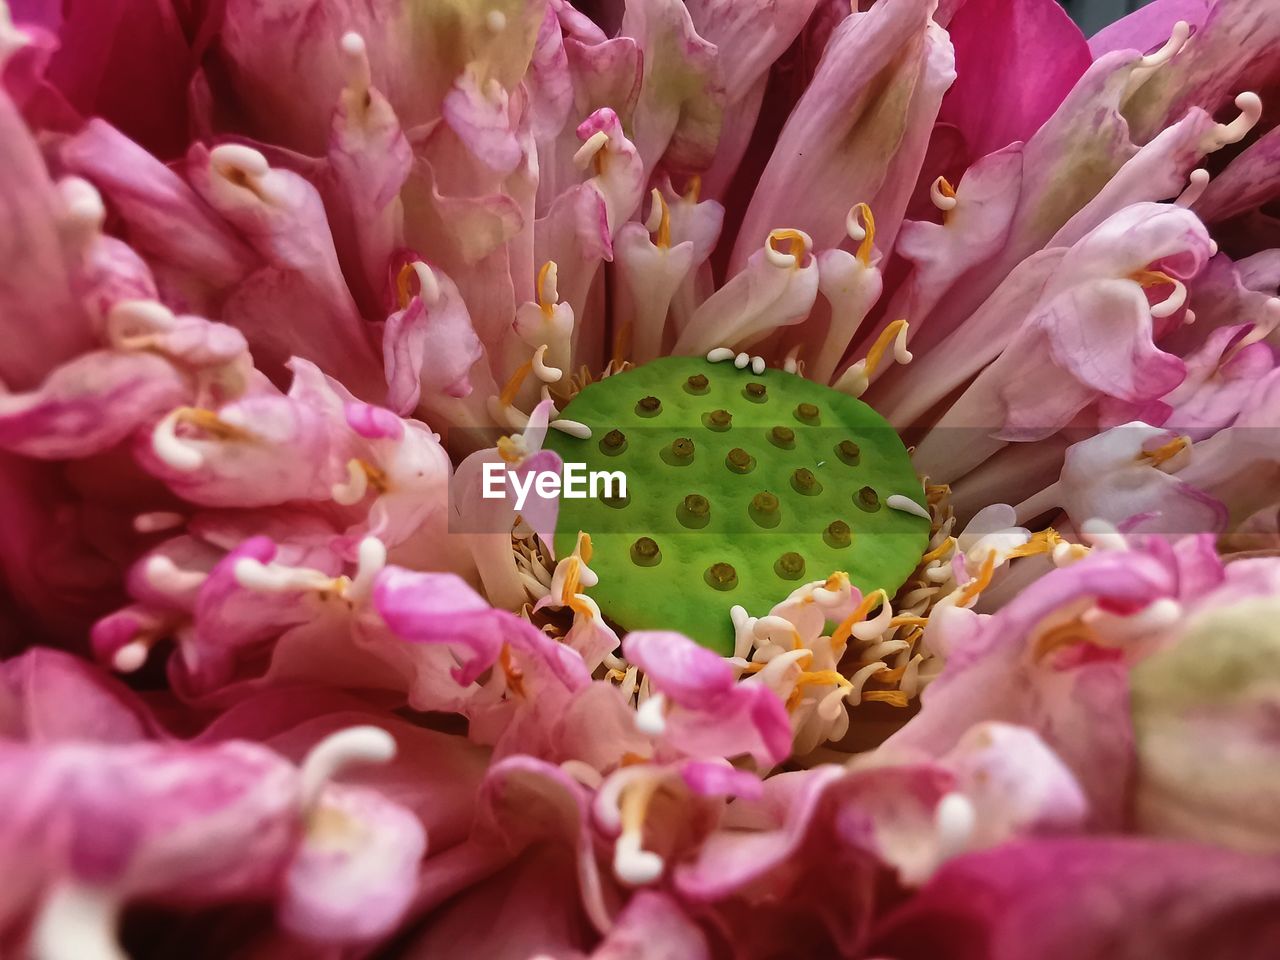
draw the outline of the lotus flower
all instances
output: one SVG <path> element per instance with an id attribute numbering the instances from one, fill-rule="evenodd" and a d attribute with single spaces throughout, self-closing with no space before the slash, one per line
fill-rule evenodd
<path id="1" fill-rule="evenodd" d="M 1276 956 L 1280 951 L 1274 658 L 1280 571 L 1280 163 L 1280 8 L 1271 0 L 1159 0 L 1086 40 L 1052 0 L 640 0 L 572 6 L 568 0 L 114 0 L 0 1 L 0 505 L 0 639 L 0 953 L 51 960 L 163 956 L 680 958 L 809 956 L 939 958 Z M 879 423 L 750 500 L 751 534 L 720 533 L 721 492 L 690 496 L 620 554 L 539 484 L 577 449 L 599 458 L 650 449 L 642 420 L 714 388 L 734 401 L 681 428 L 639 473 L 714 462 L 720 480 L 778 466 L 806 427 Z M 850 513 L 773 560 L 805 506 L 837 494 Z M 761 426 L 765 402 L 793 406 L 795 423 L 718 459 L 717 434 Z M 661 370 L 689 372 L 685 393 L 616 397 Z M 880 479 L 861 488 L 831 471 L 856 467 Z M 629 430 L 598 430 L 623 404 Z M 746 566 L 698 559 L 724 548 Z"/>

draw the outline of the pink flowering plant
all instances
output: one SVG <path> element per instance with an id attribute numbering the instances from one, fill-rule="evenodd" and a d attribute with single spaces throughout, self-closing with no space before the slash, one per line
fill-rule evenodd
<path id="1" fill-rule="evenodd" d="M 54 960 L 184 957 L 1009 960 L 1280 957 L 1280 1 L 1158 0 L 1086 40 L 1054 0 L 599 0 L 4 0 L 0 0 L 0 956 Z M 821 490 L 862 506 L 821 533 L 849 565 L 773 550 L 762 569 L 719 562 L 654 590 L 645 569 L 678 560 L 666 526 L 615 555 L 561 503 L 485 494 L 491 469 L 522 479 L 559 469 L 571 446 L 618 454 L 628 439 L 588 417 L 590 399 L 659 369 L 680 369 L 685 393 L 631 398 L 638 418 L 724 382 L 751 401 L 794 405 L 796 420 L 769 435 L 781 450 L 819 409 L 788 391 L 886 422 L 894 436 L 836 448 L 869 470 L 891 445 L 911 484 L 845 489 L 822 461 L 750 502 L 756 524 Z M 718 409 L 662 454 L 676 471 L 731 423 Z M 681 501 L 679 523 L 698 530 L 724 503 L 714 491 Z M 728 551 L 749 541 L 708 526 L 692 540 Z M 764 469 L 764 444 L 716 467 Z"/>

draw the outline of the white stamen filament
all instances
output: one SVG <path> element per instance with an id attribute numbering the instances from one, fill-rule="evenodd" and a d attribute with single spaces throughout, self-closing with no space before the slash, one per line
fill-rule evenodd
<path id="1" fill-rule="evenodd" d="M 1125 536 L 1119 532 L 1115 525 L 1101 518 L 1092 518 L 1084 522 L 1081 526 L 1081 536 L 1090 545 L 1102 551 L 1122 552 L 1128 550 L 1128 545 Z"/>
<path id="2" fill-rule="evenodd" d="M 175 324 L 175 316 L 169 308 L 157 301 L 145 300 L 125 300 L 117 303 L 111 308 L 106 320 L 106 330 L 108 338 L 115 345 L 124 345 L 138 337 L 171 330 Z"/>
<path id="3" fill-rule="evenodd" d="M 592 435 L 591 428 L 585 424 L 569 419 L 557 419 L 550 422 L 550 427 L 573 437 L 580 439 L 589 439 Z"/>
<path id="4" fill-rule="evenodd" d="M 927 520 L 932 519 L 927 509 L 908 497 L 898 494 L 892 494 L 886 498 L 885 505 L 892 509 L 914 515 Z"/>
<path id="5" fill-rule="evenodd" d="M 1158 319 L 1170 316 L 1184 305 L 1187 295 L 1186 286 L 1176 279 L 1172 279 L 1174 290 L 1165 300 L 1152 305 L 1150 309 L 1151 316 Z"/>
<path id="6" fill-rule="evenodd" d="M 661 226 L 664 201 L 659 190 L 656 187 L 651 190 L 651 203 L 649 215 L 644 224 L 647 231 L 651 234 L 657 233 Z"/>
<path id="7" fill-rule="evenodd" d="M 351 506 L 361 501 L 365 496 L 368 490 L 368 475 L 360 461 L 353 457 L 346 464 L 348 478 L 345 482 L 332 484 L 330 492 L 332 499 L 340 505 Z"/>
<path id="8" fill-rule="evenodd" d="M 364 599 L 372 591 L 374 580 L 386 565 L 387 557 L 386 547 L 381 540 L 373 536 L 367 536 L 360 541 L 357 553 L 357 573 L 344 593 L 348 599 L 355 601 Z"/>
<path id="9" fill-rule="evenodd" d="M 340 45 L 344 57 L 345 86 L 359 97 L 363 97 L 367 92 L 372 82 L 370 66 L 365 41 L 359 33 L 353 31 L 345 33 L 341 38 Z"/>
<path id="10" fill-rule="evenodd" d="M 866 231 L 861 223 L 860 210 L 859 205 L 854 205 L 849 211 L 846 216 L 846 232 L 850 239 L 857 243 L 861 243 L 866 237 Z"/>
<path id="11" fill-rule="evenodd" d="M 717 363 L 732 360 L 735 356 L 735 352 L 732 348 L 726 347 L 716 347 L 709 351 L 706 356 L 707 361 Z"/>
<path id="12" fill-rule="evenodd" d="M 747 353 L 743 352 L 736 355 L 734 359 L 734 366 L 738 369 L 742 369 L 746 368 L 750 361 L 750 357 Z"/>
<path id="13" fill-rule="evenodd" d="M 662 693 L 655 693 L 641 704 L 636 713 L 635 723 L 638 730 L 645 735 L 654 737 L 661 736 L 665 731 L 666 724 L 665 720 L 666 698 Z"/>
<path id="14" fill-rule="evenodd" d="M 945 178 L 939 176 L 930 184 L 930 199 L 934 206 L 942 212 L 949 212 L 957 206 L 958 201 L 955 196 L 950 196 L 943 192 L 942 187 Z"/>
<path id="15" fill-rule="evenodd" d="M 850 628 L 850 633 L 853 638 L 862 641 L 874 640 L 879 637 L 889 628 L 893 614 L 892 605 L 881 591 L 882 602 L 879 610 L 874 618 L 853 624 Z"/>
<path id="16" fill-rule="evenodd" d="M 210 154 L 211 163 L 223 176 L 237 172 L 251 179 L 261 178 L 270 172 L 270 166 L 264 155 L 256 149 L 241 144 L 229 143 L 215 146 Z"/>
<path id="17" fill-rule="evenodd" d="M 934 821 L 938 847 L 939 864 L 962 852 L 968 846 L 976 825 L 976 811 L 971 801 L 961 793 L 952 792 L 942 797 L 935 810 Z"/>
<path id="18" fill-rule="evenodd" d="M 100 194 L 89 182 L 80 177 L 70 176 L 59 181 L 57 187 L 63 201 L 67 223 L 85 235 L 93 235 L 100 231 L 106 216 L 106 211 Z"/>
<path id="19" fill-rule="evenodd" d="M 183 414 L 182 408 L 178 408 L 160 420 L 152 430 L 152 448 L 157 457 L 172 469 L 182 472 L 194 472 L 204 465 L 204 458 L 200 451 L 177 436 L 176 428 Z"/>
<path id="20" fill-rule="evenodd" d="M 563 375 L 563 371 L 556 367 L 547 365 L 544 358 L 549 348 L 547 344 L 543 344 L 536 349 L 532 358 L 532 370 L 536 377 L 543 383 L 555 383 L 560 381 Z"/>
<path id="21" fill-rule="evenodd" d="M 867 660 L 881 660 L 888 655 L 908 648 L 910 644 L 903 640 L 888 640 L 877 644 L 860 653 L 860 657 Z"/>
<path id="22" fill-rule="evenodd" d="M 433 270 L 426 264 L 420 261 L 414 261 L 411 265 L 419 283 L 419 295 L 425 305 L 429 307 L 435 306 L 439 302 L 441 295 L 440 287 Z"/>
<path id="23" fill-rule="evenodd" d="M 312 747 L 302 762 L 300 773 L 300 799 L 303 810 L 314 809 L 324 788 L 333 777 L 344 769 L 357 764 L 384 764 L 396 756 L 396 741 L 385 729 L 370 725 L 361 725 L 344 729 L 331 734 Z"/>
<path id="24" fill-rule="evenodd" d="M 164 511 L 157 511 L 135 515 L 133 522 L 133 527 L 136 532 L 144 534 L 159 532 L 176 528 L 182 525 L 186 519 L 181 514 Z"/>
<path id="25" fill-rule="evenodd" d="M 763 357 L 757 356 L 753 356 L 750 361 L 750 366 L 753 373 L 758 376 L 763 374 L 766 368 L 766 362 Z"/>
<path id="26" fill-rule="evenodd" d="M 580 169 L 586 169 L 601 150 L 605 148 L 609 140 L 608 134 L 604 131 L 597 131 L 576 151 L 573 157 L 574 164 Z"/>
<path id="27" fill-rule="evenodd" d="M 116 939 L 119 903 L 111 893 L 104 889 L 96 889 L 71 881 L 57 882 L 40 904 L 30 937 L 30 949 L 33 960 L 128 960 L 127 954 L 121 949 Z"/>
<path id="28" fill-rule="evenodd" d="M 1140 68 L 1151 68 L 1160 66 L 1172 60 L 1181 50 L 1190 36 L 1190 27 L 1188 22 L 1180 20 L 1173 25 L 1169 39 L 1157 50 L 1143 57 L 1140 62 Z"/>
<path id="29" fill-rule="evenodd" d="M 1175 205 L 1185 208 L 1190 208 L 1199 200 L 1205 191 L 1210 181 L 1210 174 L 1206 169 L 1198 168 L 1190 172 L 1188 185 L 1176 199 Z M 1216 249 L 1212 251 L 1216 253 Z"/>
<path id="30" fill-rule="evenodd" d="M 207 574 L 200 571 L 190 571 L 179 568 L 170 557 L 159 553 L 148 558 L 143 568 L 143 575 L 149 585 L 161 592 L 172 594 L 184 594 L 198 589 L 207 579 Z"/>
<path id="31" fill-rule="evenodd" d="M 334 578 L 314 569 L 294 567 L 274 563 L 264 564 L 254 558 L 244 557 L 238 560 L 233 569 L 234 578 L 241 587 L 258 592 L 267 593 L 330 589 L 336 586 Z"/>
<path id="32" fill-rule="evenodd" d="M 1242 112 L 1236 119 L 1227 124 L 1218 124 L 1209 138 L 1208 152 L 1215 151 L 1227 145 L 1236 143 L 1243 139 L 1261 119 L 1262 105 L 1260 97 L 1254 92 L 1246 91 L 1239 94 L 1235 99 L 1235 105 Z"/>
<path id="33" fill-rule="evenodd" d="M 149 656 L 150 646 L 146 641 L 138 639 L 130 642 L 118 648 L 112 656 L 112 666 L 115 671 L 124 674 L 132 673 L 142 668 Z"/>
<path id="34" fill-rule="evenodd" d="M 850 678 L 851 686 L 842 693 L 849 703 L 856 704 L 860 702 L 863 688 L 866 682 L 873 676 L 889 669 L 885 663 L 872 663 L 858 669 Z"/>

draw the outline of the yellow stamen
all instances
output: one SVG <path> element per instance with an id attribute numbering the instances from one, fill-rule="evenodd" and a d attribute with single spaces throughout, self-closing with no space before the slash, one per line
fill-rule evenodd
<path id="1" fill-rule="evenodd" d="M 896 615 L 890 621 L 890 627 L 911 626 L 925 626 L 928 622 L 929 618 L 911 615 Z"/>
<path id="2" fill-rule="evenodd" d="M 406 263 L 399 270 L 396 280 L 396 287 L 399 306 L 402 310 L 406 308 L 412 298 L 410 287 L 410 279 L 416 275 L 412 264 Z"/>
<path id="3" fill-rule="evenodd" d="M 515 662 L 509 644 L 504 644 L 500 656 L 500 665 L 506 679 L 508 688 L 517 696 L 523 698 L 525 690 L 523 685 L 524 673 Z"/>
<path id="4" fill-rule="evenodd" d="M 948 536 L 945 540 L 932 550 L 927 553 L 921 558 L 920 565 L 926 565 L 942 557 L 955 546 L 956 541 L 954 537 Z"/>
<path id="5" fill-rule="evenodd" d="M 887 593 L 882 588 L 865 595 L 857 608 L 838 626 L 832 637 L 833 646 L 847 642 L 851 634 L 851 630 L 854 625 L 865 620 L 870 611 L 888 601 Z"/>
<path id="6" fill-rule="evenodd" d="M 858 203 L 855 208 L 860 217 L 865 235 L 857 250 L 856 255 L 860 262 L 865 266 L 870 266 L 876 230 L 875 219 L 869 206 L 865 203 Z"/>
<path id="7" fill-rule="evenodd" d="M 363 460 L 356 458 L 355 461 L 360 469 L 363 471 L 367 478 L 369 485 L 375 489 L 378 493 L 386 493 L 389 488 L 389 484 L 385 472 Z"/>
<path id="8" fill-rule="evenodd" d="M 1033 648 L 1033 654 L 1036 659 L 1040 659 L 1057 650 L 1082 643 L 1097 644 L 1098 638 L 1093 630 L 1078 619 L 1074 619 L 1048 629 L 1037 638 Z"/>
<path id="9" fill-rule="evenodd" d="M 926 496 L 926 501 L 931 505 L 935 505 L 950 495 L 951 491 L 949 484 L 926 484 L 925 488 Z"/>
<path id="10" fill-rule="evenodd" d="M 938 176 L 937 182 L 939 193 L 948 198 L 956 198 L 956 192 L 954 188 L 944 176 Z"/>
<path id="11" fill-rule="evenodd" d="M 888 324 L 878 337 L 868 352 L 866 359 L 865 374 L 868 378 L 873 375 L 881 362 L 885 353 L 901 332 L 908 327 L 908 322 L 904 319 L 899 319 Z"/>
<path id="12" fill-rule="evenodd" d="M 1058 544 L 1063 542 L 1062 538 L 1053 528 L 1049 527 L 1032 535 L 1029 541 L 1011 551 L 1006 557 L 1012 559 L 1051 553 Z"/>
<path id="13" fill-rule="evenodd" d="M 496 447 L 502 459 L 508 463 L 518 463 L 523 459 L 522 448 L 515 440 L 508 436 L 503 436 L 498 439 Z"/>
<path id="14" fill-rule="evenodd" d="M 1154 450 L 1141 452 L 1137 458 L 1139 462 L 1148 461 L 1153 467 L 1158 467 L 1175 457 L 1191 446 L 1190 438 L 1185 436 L 1178 436 Z"/>
<path id="15" fill-rule="evenodd" d="M 583 563 L 589 564 L 592 558 L 593 552 L 593 546 L 590 534 L 584 531 L 579 531 L 575 548 L 575 552 L 581 559 Z"/>
<path id="16" fill-rule="evenodd" d="M 183 407 L 176 411 L 178 421 L 195 426 L 216 438 L 222 440 L 245 440 L 250 439 L 252 435 L 243 429 L 220 419 L 214 411 L 193 407 Z"/>
<path id="17" fill-rule="evenodd" d="M 822 671 L 806 672 L 801 674 L 795 684 L 797 688 L 812 685 L 830 685 L 839 686 L 846 689 L 852 686 L 851 682 L 836 670 L 824 670 Z"/>
<path id="18" fill-rule="evenodd" d="M 903 708 L 907 707 L 909 702 L 906 694 L 899 690 L 874 690 L 864 691 L 860 694 L 863 701 L 869 701 L 886 702 L 893 706 Z"/>
<path id="19" fill-rule="evenodd" d="M 794 229 L 778 229 L 771 232 L 769 242 L 772 247 L 780 253 L 784 253 L 794 257 L 798 266 L 804 254 L 806 244 L 804 235 Z M 780 244 L 786 244 L 785 250 Z"/>
<path id="20" fill-rule="evenodd" d="M 962 607 L 974 600 L 990 585 L 995 567 L 996 551 L 990 550 L 987 555 L 977 576 L 962 588 L 956 605 Z"/>
<path id="21" fill-rule="evenodd" d="M 524 381 L 532 370 L 532 359 L 520 365 L 499 394 L 499 403 L 504 407 L 512 405 Z"/>
<path id="22" fill-rule="evenodd" d="M 548 277 L 554 266 L 554 261 L 546 261 L 540 269 L 537 280 L 536 294 L 540 308 L 544 315 L 549 318 L 552 313 L 556 302 L 554 297 L 549 296 L 547 289 Z"/>
<path id="23" fill-rule="evenodd" d="M 670 214 L 668 205 L 660 192 L 655 190 L 654 199 L 660 206 L 661 212 L 659 225 L 655 235 L 654 242 L 657 247 L 665 249 L 670 247 Z"/>
<path id="24" fill-rule="evenodd" d="M 1163 285 L 1172 285 L 1178 282 L 1163 272 L 1159 271 L 1153 271 L 1144 269 L 1135 272 L 1128 277 L 1144 288 Z"/>

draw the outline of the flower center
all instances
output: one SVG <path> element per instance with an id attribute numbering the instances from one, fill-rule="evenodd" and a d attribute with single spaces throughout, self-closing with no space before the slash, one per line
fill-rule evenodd
<path id="1" fill-rule="evenodd" d="M 922 486 L 895 431 L 867 405 L 849 395 L 786 372 L 698 358 L 672 356 L 600 380 L 583 388 L 561 414 L 591 428 L 585 439 L 552 430 L 546 441 L 567 463 L 584 463 L 588 470 L 623 471 L 627 479 L 627 499 L 561 499 L 555 541 L 557 556 L 569 556 L 583 531 L 595 546 L 591 567 L 600 580 L 590 592 L 604 616 L 627 629 L 675 629 L 720 652 L 731 655 L 735 638 L 730 608 L 767 609 L 794 590 L 799 579 L 843 571 L 865 595 L 880 590 L 891 597 L 921 561 L 931 531 Z"/>

